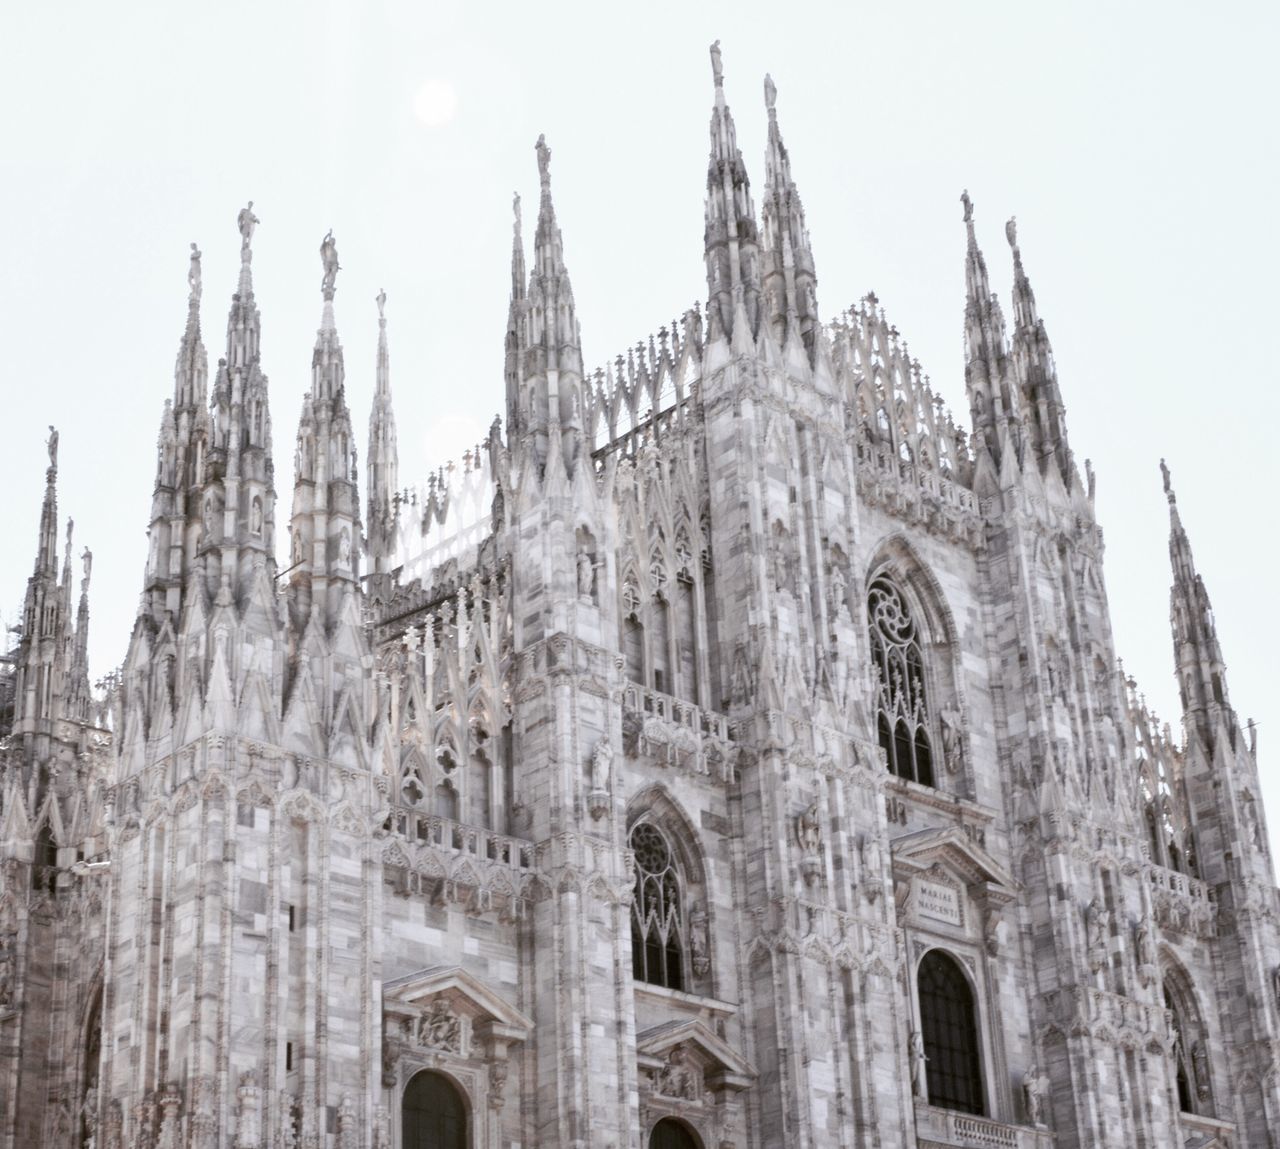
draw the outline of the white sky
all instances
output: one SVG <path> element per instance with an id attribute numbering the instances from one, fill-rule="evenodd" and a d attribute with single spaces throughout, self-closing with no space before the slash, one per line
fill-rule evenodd
<path id="1" fill-rule="evenodd" d="M 0 616 L 15 621 L 36 545 L 47 423 L 61 430 L 60 511 L 77 519 L 76 546 L 95 550 L 90 657 L 95 678 L 123 658 L 141 584 L 157 431 L 184 319 L 189 241 L 204 249 L 204 335 L 213 368 L 237 269 L 236 211 L 251 197 L 260 220 L 253 263 L 273 412 L 281 523 L 290 501 L 294 433 L 320 313 L 318 242 L 332 226 L 342 255 L 336 308 L 361 447 L 372 389 L 378 288 L 385 286 L 404 480 L 477 443 L 500 408 L 513 188 L 523 192 L 530 243 L 538 188 L 532 144 L 544 131 L 553 150 L 553 185 L 589 365 L 614 357 L 703 296 L 702 205 L 712 90 L 706 45 L 723 40 L 727 93 L 759 202 L 765 125 L 760 81 L 769 70 L 777 83 L 779 118 L 810 223 L 825 318 L 873 288 L 948 402 L 963 413 L 963 233 L 958 195 L 968 187 L 992 278 L 1008 312 L 1009 260 L 1002 224 L 1012 214 L 1057 360 L 1075 456 L 1094 460 L 1117 649 L 1164 718 L 1178 719 L 1168 622 L 1167 515 L 1156 461 L 1167 456 L 1198 564 L 1212 596 L 1236 709 L 1259 720 L 1264 781 L 1280 741 L 1280 624 L 1273 602 L 1279 526 L 1257 469 L 1270 456 L 1279 407 L 1274 344 L 1280 240 L 1275 224 L 1278 5 L 1258 3 L 905 3 L 804 5 L 733 3 L 604 5 L 225 1 L 211 5 L 66 3 L 7 5 L 0 45 L 0 157 L 2 402 Z M 1280 832 L 1280 779 L 1263 788 Z"/>

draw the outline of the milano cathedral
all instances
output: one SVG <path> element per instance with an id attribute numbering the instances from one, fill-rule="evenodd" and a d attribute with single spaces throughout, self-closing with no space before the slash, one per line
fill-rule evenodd
<path id="1" fill-rule="evenodd" d="M 1233 711 L 1212 615 L 1170 484 L 1171 633 L 1183 715 L 1178 733 L 1155 721 L 1115 658 L 1091 471 L 1072 456 L 1053 357 L 1011 220 L 1011 309 L 991 293 L 972 203 L 964 196 L 966 419 L 954 420 L 873 294 L 843 312 L 819 310 L 817 266 L 768 79 L 764 185 L 751 189 L 715 47 L 705 207 L 706 300 L 598 370 L 585 364 L 544 143 L 536 145 L 541 191 L 531 252 L 516 208 L 505 352 L 505 416 L 454 465 L 412 482 L 399 466 L 385 297 L 378 297 L 376 384 L 362 466 L 346 396 L 334 235 L 325 236 L 318 333 L 289 476 L 278 476 L 252 266 L 257 216 L 239 212 L 239 281 L 211 367 L 202 322 L 201 252 L 191 248 L 189 309 L 170 387 L 155 383 L 159 438 L 142 593 L 125 663 L 92 690 L 86 661 L 90 562 L 59 529 L 55 431 L 20 640 L 4 663 L 0 905 L 0 1146 L 54 1149 L 724 1149 L 964 1146 L 1059 1149 L 1277 1146 L 1280 1126 L 1280 927 L 1252 731 Z"/>

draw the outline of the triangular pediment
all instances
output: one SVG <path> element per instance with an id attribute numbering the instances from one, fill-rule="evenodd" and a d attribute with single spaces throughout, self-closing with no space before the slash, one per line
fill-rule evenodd
<path id="1" fill-rule="evenodd" d="M 906 878 L 925 873 L 938 866 L 949 871 L 964 885 L 993 887 L 1012 899 L 1018 886 L 1014 877 L 983 848 L 975 843 L 958 826 L 917 831 L 894 839 L 891 846 L 895 878 Z"/>
<path id="2" fill-rule="evenodd" d="M 636 1043 L 638 1063 L 655 1069 L 668 1059 L 677 1047 L 692 1051 L 701 1063 L 703 1073 L 708 1085 L 715 1089 L 743 1090 L 749 1087 L 757 1076 L 754 1067 L 703 1022 L 697 1019 L 671 1020 L 649 1028 L 638 1034 Z"/>
<path id="3" fill-rule="evenodd" d="M 446 1000 L 453 1011 L 471 1019 L 473 1026 L 487 1025 L 492 1028 L 501 1028 L 507 1041 L 524 1041 L 532 1029 L 532 1021 L 477 978 L 459 966 L 429 968 L 385 982 L 383 986 L 383 1008 L 387 1014 L 416 1015 L 440 998 Z"/>

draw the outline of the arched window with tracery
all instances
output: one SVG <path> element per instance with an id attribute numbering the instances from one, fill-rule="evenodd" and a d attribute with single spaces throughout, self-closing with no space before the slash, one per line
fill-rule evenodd
<path id="1" fill-rule="evenodd" d="M 917 979 L 921 1034 L 925 1061 L 928 1102 L 935 1106 L 980 1115 L 984 1113 L 976 1005 L 972 988 L 957 962 L 944 952 L 935 949 L 929 951 L 920 962 Z"/>
<path id="2" fill-rule="evenodd" d="M 641 821 L 631 829 L 629 844 L 635 855 L 636 884 L 632 910 L 633 974 L 636 980 L 679 990 L 685 988 L 684 933 L 681 881 L 672 849 L 662 831 L 651 822 Z"/>
<path id="3" fill-rule="evenodd" d="M 871 582 L 868 593 L 868 608 L 871 660 L 877 679 L 877 725 L 879 742 L 886 758 L 888 769 L 895 775 L 929 786 L 935 785 L 923 656 L 917 627 L 904 594 L 888 577 L 880 575 Z"/>

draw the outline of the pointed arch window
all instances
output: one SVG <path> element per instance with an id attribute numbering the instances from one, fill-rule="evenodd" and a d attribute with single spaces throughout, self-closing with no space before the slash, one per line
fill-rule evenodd
<path id="1" fill-rule="evenodd" d="M 632 829 L 628 842 L 636 857 L 636 885 L 632 913 L 633 957 L 633 974 L 636 980 L 680 990 L 685 988 L 684 937 L 681 882 L 670 845 L 661 831 L 653 823 L 641 821 Z"/>
<path id="2" fill-rule="evenodd" d="M 973 992 L 965 975 L 953 958 L 937 949 L 928 952 L 921 961 L 917 977 L 921 1030 L 925 1057 L 928 1101 L 934 1106 L 980 1115 L 984 1113 L 976 1009 Z"/>
<path id="3" fill-rule="evenodd" d="M 885 576 L 872 580 L 868 594 L 868 608 L 871 660 L 877 679 L 877 725 L 879 742 L 891 773 L 927 786 L 935 786 L 930 728 L 930 715 L 926 694 L 923 656 L 916 625 L 905 597 L 899 588 Z"/>

